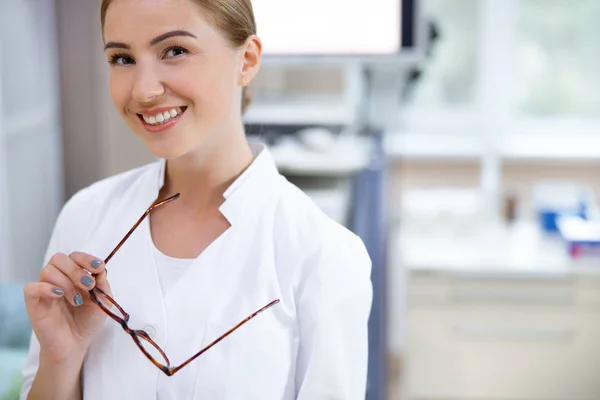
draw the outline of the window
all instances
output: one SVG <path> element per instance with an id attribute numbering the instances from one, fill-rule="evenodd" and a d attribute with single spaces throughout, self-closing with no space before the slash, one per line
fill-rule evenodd
<path id="1" fill-rule="evenodd" d="M 423 73 L 414 93 L 413 105 L 422 108 L 439 108 L 470 105 L 476 102 L 476 75 L 477 61 L 479 0 L 425 0 L 422 4 L 425 18 L 435 23 L 439 32 L 439 36 L 433 47 L 429 58 L 423 65 Z"/>
<path id="2" fill-rule="evenodd" d="M 597 42 L 600 37 L 600 2 L 596 0 L 520 0 L 517 31 L 518 43 L 518 111 L 523 114 L 537 116 L 600 116 L 600 47 Z"/>

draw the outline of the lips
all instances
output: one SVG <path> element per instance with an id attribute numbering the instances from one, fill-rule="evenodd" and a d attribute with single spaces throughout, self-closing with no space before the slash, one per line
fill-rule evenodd
<path id="1" fill-rule="evenodd" d="M 181 118 L 187 109 L 184 105 L 183 107 L 165 107 L 146 111 L 142 114 L 137 114 L 137 115 L 145 129 L 152 132 L 159 132 L 170 128 L 176 124 Z"/>
<path id="2" fill-rule="evenodd" d="M 180 115 L 185 111 L 186 107 L 176 107 L 156 109 L 142 113 L 138 114 L 147 124 L 152 125 L 159 125 L 163 123 L 167 123 L 171 119 L 175 118 Z"/>

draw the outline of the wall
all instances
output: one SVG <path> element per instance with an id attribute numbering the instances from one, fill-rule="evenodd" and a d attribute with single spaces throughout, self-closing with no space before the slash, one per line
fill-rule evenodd
<path id="1" fill-rule="evenodd" d="M 9 269 L 10 257 L 9 235 L 10 229 L 9 225 L 8 204 L 8 188 L 6 180 L 6 172 L 8 167 L 5 144 L 6 138 L 6 132 L 4 126 L 4 119 L 2 97 L 0 95 L 0 283 L 7 282 L 10 280 L 10 274 L 11 270 Z M 0 42 L 0 67 L 2 64 L 3 50 Z M 0 93 L 2 93 L 2 79 L 0 79 Z M 0 77 L 2 76 L 2 71 L 0 68 Z M 2 7 L 0 4 L 0 12 L 2 12 Z"/>
<path id="2" fill-rule="evenodd" d="M 30 281 L 38 275 L 51 231 L 62 200 L 62 172 L 60 166 L 61 153 L 60 146 L 60 126 L 58 115 L 57 67 L 55 37 L 54 0 L 42 1 L 24 0 L 0 2 L 0 45 L 2 52 L 0 59 L 0 90 L 4 148 L 0 162 L 0 182 L 4 204 L 0 204 L 1 217 L 9 221 L 2 224 L 4 229 L 2 242 L 8 245 L 11 259 L 0 264 L 2 280 L 21 281 Z"/>
<path id="3" fill-rule="evenodd" d="M 143 144 L 131 133 L 113 107 L 108 87 L 108 65 L 104 56 L 100 22 L 100 11 L 99 2 L 75 0 L 57 0 L 57 17 L 61 83 L 62 119 L 63 123 L 65 182 L 65 197 L 70 197 L 77 191 L 104 177 L 138 166 L 153 160 Z"/>

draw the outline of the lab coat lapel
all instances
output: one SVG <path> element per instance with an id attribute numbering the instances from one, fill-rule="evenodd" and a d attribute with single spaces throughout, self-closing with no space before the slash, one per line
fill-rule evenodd
<path id="1" fill-rule="evenodd" d="M 186 316 L 178 319 L 182 321 L 169 321 L 169 325 L 181 323 L 185 327 L 187 317 L 195 321 L 195 327 L 202 328 L 222 302 L 220 300 L 229 296 L 234 296 L 238 286 L 235 281 L 240 271 L 252 258 L 251 239 L 256 233 L 255 225 L 270 201 L 274 201 L 274 194 L 278 193 L 279 175 L 268 150 L 261 145 L 250 143 L 251 148 L 257 157 L 248 169 L 242 173 L 224 193 L 225 201 L 219 209 L 232 226 L 205 249 L 171 290 L 165 300 L 168 315 Z M 200 342 L 203 337 L 196 337 Z"/>
<path id="2" fill-rule="evenodd" d="M 221 310 L 224 305 L 224 299 L 230 299 L 240 295 L 235 293 L 242 286 L 236 280 L 241 274 L 241 270 L 248 267 L 248 263 L 257 262 L 252 256 L 252 237 L 261 231 L 256 228 L 260 217 L 278 192 L 280 178 L 272 159 L 266 148 L 251 143 L 251 147 L 258 157 L 251 165 L 224 193 L 225 201 L 220 208 L 221 212 L 230 223 L 231 227 L 207 247 L 170 291 L 165 301 L 167 315 L 177 316 L 169 321 L 169 329 L 173 328 L 176 332 L 180 332 L 191 324 L 197 328 L 193 342 L 189 336 L 186 343 L 193 343 L 196 349 L 203 340 L 204 327 L 217 310 Z"/>

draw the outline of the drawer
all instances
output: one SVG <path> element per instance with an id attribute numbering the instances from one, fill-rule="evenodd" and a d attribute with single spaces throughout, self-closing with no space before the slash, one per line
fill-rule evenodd
<path id="1" fill-rule="evenodd" d="M 452 277 L 429 279 L 420 276 L 410 278 L 407 285 L 409 306 L 450 305 L 469 307 L 475 306 L 500 305 L 510 306 L 519 305 L 532 305 L 544 307 L 568 307 L 577 306 L 600 309 L 600 289 L 590 285 L 584 285 L 573 279 L 544 280 L 534 279 L 480 279 Z"/>
<path id="2" fill-rule="evenodd" d="M 503 399 L 536 400 L 598 400 L 600 393 L 600 380 L 597 375 L 600 370 L 600 314 L 590 313 L 560 313 L 525 307 L 509 310 L 505 308 L 488 307 L 481 309 L 409 308 L 407 318 L 407 387 L 410 399 L 458 399 L 462 400 Z"/>

